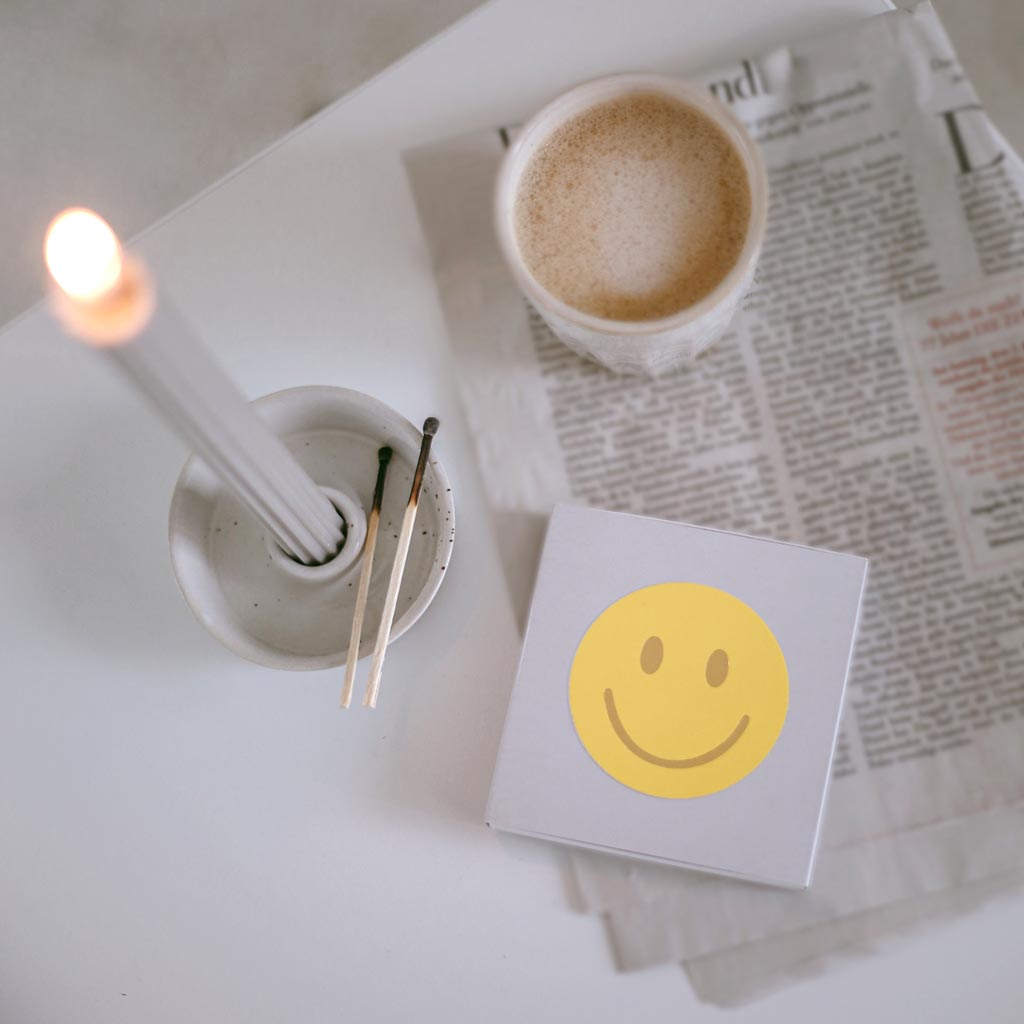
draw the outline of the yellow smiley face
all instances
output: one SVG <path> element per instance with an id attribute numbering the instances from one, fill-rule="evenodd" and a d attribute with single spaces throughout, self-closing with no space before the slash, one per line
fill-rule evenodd
<path id="1" fill-rule="evenodd" d="M 665 583 L 636 590 L 612 604 L 591 625 L 577 648 L 570 672 L 569 697 L 572 720 L 585 749 L 602 769 L 624 785 L 649 795 L 670 798 L 698 797 L 724 790 L 754 771 L 772 749 L 782 729 L 788 708 L 788 673 L 782 650 L 768 626 L 750 606 L 720 589 L 693 583 Z"/>

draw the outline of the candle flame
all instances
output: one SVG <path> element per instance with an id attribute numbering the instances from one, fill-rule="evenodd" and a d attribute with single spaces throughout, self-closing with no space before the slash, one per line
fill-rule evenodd
<path id="1" fill-rule="evenodd" d="M 83 208 L 72 208 L 64 211 L 54 218 L 47 231 L 45 242 L 45 260 L 50 273 L 57 284 L 71 299 L 87 302 L 94 302 L 109 294 L 118 284 L 122 271 L 122 247 L 113 231 L 103 218 L 91 211 Z"/>

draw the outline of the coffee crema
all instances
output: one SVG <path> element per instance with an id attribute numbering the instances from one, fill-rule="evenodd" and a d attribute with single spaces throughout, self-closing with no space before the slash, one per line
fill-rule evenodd
<path id="1" fill-rule="evenodd" d="M 659 92 L 634 92 L 597 104 L 559 126 L 531 157 L 518 184 L 514 213 L 516 240 L 526 266 L 543 287 L 574 309 L 605 319 L 620 321 L 656 320 L 678 313 L 708 296 L 736 264 L 747 236 L 751 206 L 750 184 L 741 157 L 722 129 L 696 108 Z"/>

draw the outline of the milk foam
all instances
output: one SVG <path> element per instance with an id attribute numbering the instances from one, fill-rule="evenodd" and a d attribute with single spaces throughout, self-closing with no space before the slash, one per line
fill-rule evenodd
<path id="1" fill-rule="evenodd" d="M 544 287 L 574 308 L 599 317 L 616 320 L 653 320 L 679 312 L 709 294 L 737 262 L 750 223 L 750 187 L 742 160 L 725 133 L 700 111 L 662 93 L 631 93 L 591 107 L 554 131 L 532 156 L 520 180 L 515 203 L 516 238 L 527 268 Z"/>

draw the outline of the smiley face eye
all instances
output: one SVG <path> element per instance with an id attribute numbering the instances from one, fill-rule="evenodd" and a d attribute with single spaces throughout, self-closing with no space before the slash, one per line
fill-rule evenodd
<path id="1" fill-rule="evenodd" d="M 640 657 L 641 668 L 645 673 L 650 674 L 656 673 L 662 663 L 664 650 L 662 640 L 657 636 L 650 636 L 643 645 Z"/>
<path id="2" fill-rule="evenodd" d="M 714 688 L 723 684 L 727 677 L 729 669 L 728 655 L 724 650 L 716 649 L 708 658 L 705 674 L 707 683 Z"/>

